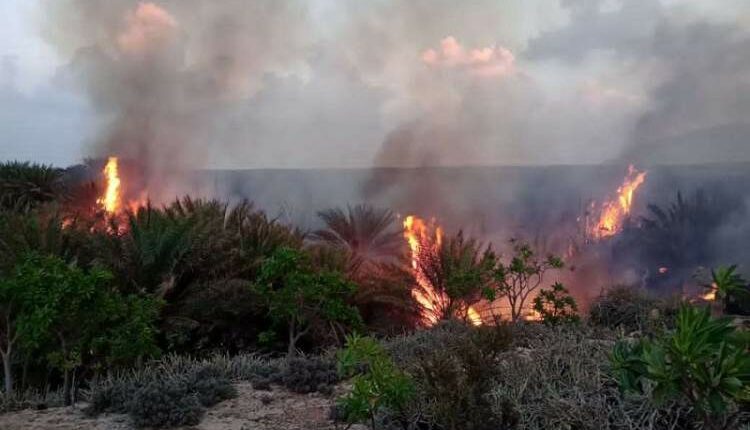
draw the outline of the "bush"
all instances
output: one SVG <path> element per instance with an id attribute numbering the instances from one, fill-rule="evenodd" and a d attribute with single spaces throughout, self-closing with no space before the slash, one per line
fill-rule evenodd
<path id="1" fill-rule="evenodd" d="M 512 410 L 494 411 L 488 396 L 494 386 L 493 381 L 497 376 L 497 360 L 510 347 L 512 340 L 511 327 L 507 325 L 472 327 L 455 322 L 445 322 L 431 329 L 388 341 L 385 346 L 391 353 L 395 362 L 413 376 L 417 395 L 400 417 L 384 417 L 384 421 L 398 421 L 411 420 L 410 425 L 420 425 L 426 428 L 457 429 L 500 429 L 509 427 L 514 420 Z"/>
<path id="2" fill-rule="evenodd" d="M 517 419 L 517 428 L 527 430 L 566 429 L 588 430 L 611 429 L 624 429 L 689 428 L 689 406 L 677 403 L 669 403 L 655 408 L 645 396 L 635 395 L 624 398 L 620 395 L 616 382 L 609 372 L 608 357 L 614 342 L 614 336 L 595 332 L 584 325 L 574 326 L 550 326 L 535 324 L 529 335 L 523 337 L 524 347 L 514 349 L 501 356 L 497 363 L 494 386 L 491 393 L 494 414 L 502 416 L 510 416 Z"/>
<path id="3" fill-rule="evenodd" d="M 409 424 L 403 412 L 414 395 L 414 385 L 410 377 L 405 373 L 397 368 L 382 346 L 375 339 L 353 335 L 347 337 L 346 346 L 339 354 L 339 370 L 343 376 L 352 376 L 352 392 L 339 399 L 340 409 L 333 409 L 334 420 L 342 417 L 350 422 L 364 422 L 369 420 L 373 429 L 375 429 L 376 414 L 383 411 L 388 411 L 393 416 L 406 428 Z"/>
<path id="4" fill-rule="evenodd" d="M 188 381 L 188 387 L 191 391 L 196 393 L 200 402 L 203 406 L 210 407 L 220 402 L 237 396 L 237 392 L 231 382 L 219 368 L 212 366 L 207 366 L 191 374 Z"/>
<path id="5" fill-rule="evenodd" d="M 574 323 L 579 321 L 578 310 L 577 304 L 574 298 L 570 295 L 568 290 L 561 283 L 557 282 L 551 286 L 551 289 L 542 289 L 533 301 L 533 309 L 540 315 L 543 322 L 547 324 Z"/>
<path id="6" fill-rule="evenodd" d="M 658 301 L 647 296 L 642 292 L 634 288 L 619 286 L 608 291 L 596 299 L 591 305 L 589 313 L 589 320 L 591 324 L 607 327 L 613 329 L 621 328 L 628 332 L 645 331 L 650 325 L 655 313 L 659 312 Z"/>
<path id="7" fill-rule="evenodd" d="M 133 398 L 128 404 L 128 411 L 136 427 L 154 427 L 158 428 L 188 425 L 198 425 L 205 411 L 196 393 L 190 389 L 189 385 L 185 381 L 177 380 L 156 380 L 140 388 L 134 393 Z"/>
<path id="8" fill-rule="evenodd" d="M 747 354 L 750 343 L 746 335 L 739 334 L 729 318 L 712 319 L 707 308 L 701 309 L 683 305 L 679 313 L 675 330 L 653 339 L 642 339 L 636 343 L 621 342 L 617 344 L 612 355 L 612 363 L 620 385 L 624 390 L 651 395 L 656 402 L 675 401 L 685 401 L 692 406 L 706 429 L 724 429 L 737 425 L 740 419 L 742 403 L 750 403 L 750 358 Z"/>
<path id="9" fill-rule="evenodd" d="M 314 392 L 320 392 L 326 394 L 332 392 L 332 385 L 335 385 L 339 380 L 335 364 L 332 360 L 322 357 L 296 357 L 288 360 L 278 377 L 278 382 L 291 391 L 304 394 Z"/>

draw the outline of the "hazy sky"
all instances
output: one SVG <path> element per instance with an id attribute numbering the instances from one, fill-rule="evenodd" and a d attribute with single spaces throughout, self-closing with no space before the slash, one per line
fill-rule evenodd
<path id="1" fill-rule="evenodd" d="M 334 0 L 193 0 L 113 1 L 61 0 L 0 0 L 0 160 L 18 159 L 68 165 L 90 156 L 121 155 L 152 158 L 157 165 L 179 159 L 180 167 L 334 167 L 402 165 L 595 163 L 654 154 L 670 158 L 675 144 L 690 142 L 689 153 L 706 158 L 697 148 L 712 139 L 750 160 L 750 142 L 745 141 L 750 113 L 750 0 L 659 0 L 362 0 L 349 2 Z"/>

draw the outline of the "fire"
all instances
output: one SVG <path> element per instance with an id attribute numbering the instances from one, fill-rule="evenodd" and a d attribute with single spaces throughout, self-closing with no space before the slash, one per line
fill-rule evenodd
<path id="1" fill-rule="evenodd" d="M 708 301 L 715 301 L 716 299 L 716 293 L 718 288 L 716 284 L 712 283 L 709 291 L 701 296 L 703 300 Z"/>
<path id="2" fill-rule="evenodd" d="M 617 190 L 617 198 L 606 202 L 602 206 L 598 223 L 592 227 L 590 232 L 593 237 L 600 239 L 612 236 L 620 231 L 626 218 L 630 213 L 635 192 L 645 182 L 646 172 L 635 169 L 631 164 L 622 185 Z"/>
<path id="3" fill-rule="evenodd" d="M 104 209 L 108 214 L 115 214 L 121 209 L 121 180 L 119 175 L 118 162 L 118 157 L 109 157 L 108 161 L 103 171 L 106 178 L 106 189 L 104 195 L 97 201 Z"/>
<path id="4" fill-rule="evenodd" d="M 436 291 L 429 281 L 419 269 L 419 261 L 430 253 L 437 252 L 442 245 L 443 231 L 440 226 L 435 225 L 434 221 L 427 223 L 423 219 L 410 215 L 403 220 L 404 236 L 409 246 L 411 254 L 411 266 L 419 288 L 412 289 L 412 294 L 423 310 L 423 317 L 427 325 L 433 325 L 438 322 L 440 315 L 440 310 L 444 308 L 449 299 L 441 292 Z M 472 307 L 467 307 L 466 314 L 468 321 L 475 325 L 482 325 L 482 320 L 478 311 Z"/>

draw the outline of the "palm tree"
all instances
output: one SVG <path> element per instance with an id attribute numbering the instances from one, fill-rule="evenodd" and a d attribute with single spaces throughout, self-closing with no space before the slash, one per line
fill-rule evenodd
<path id="1" fill-rule="evenodd" d="M 346 210 L 339 208 L 325 210 L 317 213 L 325 224 L 326 228 L 314 232 L 312 236 L 313 240 L 326 243 L 336 247 L 344 248 L 356 258 L 360 259 L 366 264 L 393 260 L 402 254 L 404 247 L 404 242 L 401 231 L 395 227 L 396 216 L 391 210 L 372 207 L 364 204 L 353 206 L 347 206 Z"/>
<path id="2" fill-rule="evenodd" d="M 497 260 L 490 246 L 471 238 L 466 238 L 460 230 L 456 235 L 444 238 L 440 244 L 428 243 L 421 243 L 415 276 L 423 281 L 417 283 L 417 295 L 427 317 L 433 321 L 458 317 L 467 318 L 468 307 L 483 299 L 483 293 L 492 287 L 494 270 Z"/>
<path id="3" fill-rule="evenodd" d="M 733 296 L 744 295 L 748 294 L 747 283 L 740 274 L 736 273 L 737 265 L 730 266 L 721 266 L 711 271 L 711 284 L 705 286 L 713 295 L 711 307 L 712 314 L 715 316 L 721 316 L 724 312 L 726 308 L 728 299 Z"/>
<path id="4" fill-rule="evenodd" d="M 24 212 L 28 211 L 44 203 L 61 199 L 65 193 L 62 178 L 63 170 L 48 165 L 34 164 L 26 162 L 11 161 L 11 162 L 0 163 L 0 208 Z"/>

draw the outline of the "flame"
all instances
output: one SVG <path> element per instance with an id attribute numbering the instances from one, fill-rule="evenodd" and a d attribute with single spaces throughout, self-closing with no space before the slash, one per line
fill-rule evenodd
<path id="1" fill-rule="evenodd" d="M 716 299 L 716 293 L 718 288 L 716 284 L 712 283 L 709 291 L 701 296 L 703 300 L 708 301 L 715 301 Z"/>
<path id="2" fill-rule="evenodd" d="M 110 214 L 114 214 L 118 212 L 121 206 L 121 180 L 119 176 L 118 161 L 118 157 L 109 157 L 108 161 L 103 171 L 106 179 L 106 189 L 104 195 L 96 202 L 101 205 L 106 212 Z"/>
<path id="3" fill-rule="evenodd" d="M 419 269 L 419 261 L 430 253 L 438 251 L 442 245 L 443 231 L 441 227 L 436 225 L 434 221 L 428 223 L 416 216 L 410 215 L 403 220 L 404 236 L 409 246 L 411 254 L 411 266 L 417 283 L 419 287 L 412 290 L 412 295 L 422 308 L 424 322 L 430 326 L 438 322 L 440 309 L 444 307 L 448 298 L 441 292 L 436 291 L 429 281 Z M 481 316 L 475 308 L 469 306 L 466 310 L 466 316 L 469 322 L 477 326 L 482 324 Z"/>
<path id="4" fill-rule="evenodd" d="M 635 169 L 631 164 L 622 185 L 617 190 L 617 198 L 603 203 L 598 222 L 590 231 L 592 236 L 599 239 L 612 236 L 619 232 L 622 227 L 626 217 L 630 214 L 634 195 L 638 188 L 645 182 L 646 172 Z"/>
<path id="5" fill-rule="evenodd" d="M 523 319 L 526 321 L 542 321 L 542 315 L 537 311 L 533 309 L 531 309 L 524 315 Z"/>

